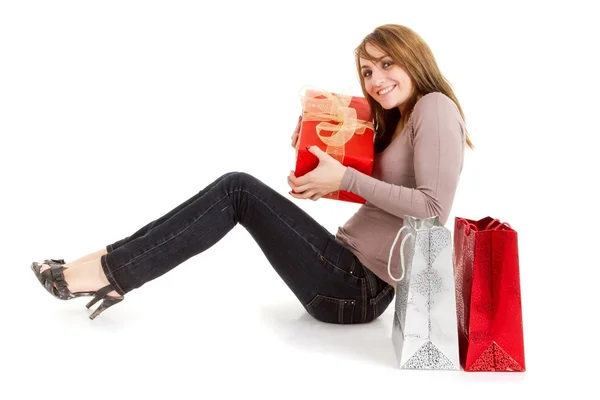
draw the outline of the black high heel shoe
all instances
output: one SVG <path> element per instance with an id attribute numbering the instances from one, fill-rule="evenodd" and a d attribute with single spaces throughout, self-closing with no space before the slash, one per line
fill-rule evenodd
<path id="1" fill-rule="evenodd" d="M 96 291 L 92 291 L 78 292 L 74 293 L 69 290 L 63 272 L 67 268 L 63 267 L 65 263 L 63 259 L 50 259 L 43 262 L 44 263 L 33 262 L 31 268 L 39 281 L 50 294 L 56 298 L 63 300 L 68 300 L 85 296 L 93 296 L 93 298 L 86 306 L 88 309 L 100 300 L 104 300 L 101 304 L 89 317 L 92 320 L 109 307 L 122 301 L 125 297 L 114 297 L 108 296 L 108 293 L 115 290 L 110 284 Z M 51 267 L 41 272 L 39 271 L 45 265 Z"/>

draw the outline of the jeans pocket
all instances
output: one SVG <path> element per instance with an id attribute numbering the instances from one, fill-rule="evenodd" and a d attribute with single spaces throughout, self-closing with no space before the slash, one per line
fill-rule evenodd
<path id="1" fill-rule="evenodd" d="M 316 319 L 323 322 L 342 324 L 353 324 L 354 310 L 356 301 L 351 299 L 342 299 L 320 295 L 316 295 L 305 307 L 308 313 Z"/>
<path id="2" fill-rule="evenodd" d="M 340 277 L 346 282 L 352 284 L 355 288 L 360 288 L 362 284 L 364 273 L 362 273 L 362 267 L 361 269 L 354 258 L 348 262 L 344 263 L 335 263 L 326 258 L 322 254 L 318 254 L 319 260 L 322 265 L 335 277 Z"/>

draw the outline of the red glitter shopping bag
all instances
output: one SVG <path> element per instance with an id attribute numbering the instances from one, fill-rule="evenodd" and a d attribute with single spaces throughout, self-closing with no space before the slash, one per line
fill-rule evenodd
<path id="1" fill-rule="evenodd" d="M 498 220 L 487 217 L 476 221 L 462 218 L 455 218 L 454 235 L 454 267 L 457 304 L 457 314 L 459 337 L 459 349 L 461 365 L 465 371 L 525 371 L 524 345 L 517 232 L 506 223 L 502 223 Z"/>

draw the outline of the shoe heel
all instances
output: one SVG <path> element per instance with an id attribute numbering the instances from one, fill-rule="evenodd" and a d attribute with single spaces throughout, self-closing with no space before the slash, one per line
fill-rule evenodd
<path id="1" fill-rule="evenodd" d="M 122 301 L 124 299 L 122 298 L 118 298 L 106 297 L 100 305 L 89 317 L 92 320 L 96 318 L 101 313 L 105 310 L 114 305 Z M 91 301 L 95 302 L 94 303 L 98 300 L 95 299 Z"/>
<path id="2" fill-rule="evenodd" d="M 88 309 L 95 304 L 100 300 L 104 300 L 101 304 L 90 316 L 92 320 L 105 310 L 113 305 L 118 303 L 122 301 L 125 297 L 109 297 L 108 295 L 113 289 L 112 285 L 107 285 L 96 292 L 92 300 L 85 305 Z"/>
<path id="3" fill-rule="evenodd" d="M 88 308 L 88 309 L 100 300 L 103 298 L 100 296 L 95 295 L 91 301 L 90 301 L 86 304 L 86 308 Z"/>

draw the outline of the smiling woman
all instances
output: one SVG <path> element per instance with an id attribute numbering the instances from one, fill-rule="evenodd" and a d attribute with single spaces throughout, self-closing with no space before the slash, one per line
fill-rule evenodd
<path id="1" fill-rule="evenodd" d="M 367 59 L 361 58 L 360 63 L 361 74 L 365 89 L 369 95 L 373 98 L 380 104 L 382 108 L 387 110 L 398 107 L 401 113 L 403 113 L 408 101 L 413 93 L 413 87 L 411 78 L 403 68 L 395 64 L 390 56 L 377 47 L 370 43 L 366 43 L 365 48 Z"/>
<path id="2" fill-rule="evenodd" d="M 61 259 L 51 259 L 33 263 L 31 267 L 43 287 L 56 298 L 66 300 L 87 296 L 92 297 L 88 308 L 101 299 L 103 303 L 89 317 L 94 318 L 107 308 L 122 301 L 125 294 L 164 274 L 214 245 L 239 224 L 249 232 L 275 270 L 310 315 L 321 321 L 344 324 L 371 322 L 384 312 L 394 297 L 394 289 L 386 270 L 387 255 L 397 229 L 407 214 L 417 217 L 439 216 L 443 223 L 448 217 L 462 169 L 464 146 L 470 144 L 460 106 L 448 84 L 439 71 L 430 50 L 421 38 L 408 28 L 398 25 L 386 25 L 377 28 L 362 41 L 356 50 L 356 63 L 363 92 L 373 111 L 375 122 L 375 156 L 373 174 L 369 176 L 342 164 L 315 146 L 309 150 L 319 158 L 319 166 L 302 177 L 288 175 L 288 182 L 295 198 L 316 200 L 323 195 L 340 189 L 355 193 L 367 201 L 334 235 L 285 195 L 277 192 L 257 178 L 243 172 L 231 172 L 217 178 L 209 185 L 156 220 L 150 222 L 129 236 L 116 241 L 93 253 L 68 263 Z M 300 120 L 292 137 L 293 147 L 298 137 Z"/>
<path id="3" fill-rule="evenodd" d="M 356 63 L 363 91 L 374 113 L 374 117 L 378 128 L 376 134 L 376 150 L 383 150 L 406 124 L 417 101 L 426 94 L 436 92 L 442 94 L 453 102 L 463 120 L 465 116 L 450 84 L 440 71 L 431 49 L 419 35 L 409 28 L 401 25 L 384 25 L 379 27 L 366 37 L 356 49 Z M 471 141 L 466 133 L 466 145 L 473 148 Z"/>

